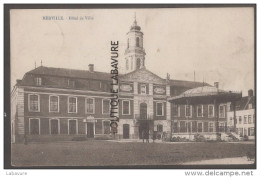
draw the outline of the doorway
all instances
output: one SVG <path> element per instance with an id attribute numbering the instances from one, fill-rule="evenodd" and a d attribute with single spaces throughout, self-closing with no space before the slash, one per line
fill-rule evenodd
<path id="1" fill-rule="evenodd" d="M 150 122 L 146 121 L 142 120 L 144 121 L 140 121 L 139 128 L 139 138 L 142 139 L 145 132 L 149 132 L 149 123 Z"/>
<path id="2" fill-rule="evenodd" d="M 94 138 L 94 123 L 90 122 L 88 122 L 87 125 L 87 137 L 90 138 Z"/>
<path id="3" fill-rule="evenodd" d="M 129 131 L 130 127 L 129 129 L 129 124 L 123 124 L 123 139 L 129 139 L 129 133 L 130 135 Z"/>

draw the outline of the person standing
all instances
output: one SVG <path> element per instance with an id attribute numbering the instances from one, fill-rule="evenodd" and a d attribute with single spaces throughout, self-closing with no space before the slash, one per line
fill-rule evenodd
<path id="1" fill-rule="evenodd" d="M 143 142 L 144 144 L 145 134 L 145 130 L 142 131 L 142 136 Z"/>
<path id="2" fill-rule="evenodd" d="M 149 130 L 146 130 L 146 143 L 149 143 Z"/>

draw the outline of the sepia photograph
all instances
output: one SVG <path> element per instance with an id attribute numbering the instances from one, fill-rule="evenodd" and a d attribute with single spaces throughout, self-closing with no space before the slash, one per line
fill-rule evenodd
<path id="1" fill-rule="evenodd" d="M 23 6 L 18 8 L 7 7 L 9 27 L 9 46 L 5 46 L 10 53 L 9 58 L 5 58 L 10 64 L 10 94 L 4 96 L 10 98 L 10 112 L 5 120 L 5 129 L 11 136 L 5 136 L 5 143 L 10 142 L 10 167 L 15 168 L 141 168 L 208 168 L 213 169 L 218 167 L 256 169 L 256 24 L 256 4 L 235 6 L 215 5 L 202 6 L 176 5 L 161 6 L 155 5 L 108 6 L 103 5 L 68 6 L 41 6 L 36 8 Z"/>

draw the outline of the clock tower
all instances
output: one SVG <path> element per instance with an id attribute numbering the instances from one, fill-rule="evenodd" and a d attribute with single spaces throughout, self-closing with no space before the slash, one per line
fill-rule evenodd
<path id="1" fill-rule="evenodd" d="M 126 73 L 128 73 L 141 68 L 145 67 L 145 51 L 143 47 L 143 34 L 141 31 L 141 27 L 137 25 L 136 16 L 134 20 L 134 21 L 131 27 L 130 26 L 130 30 L 127 34 L 127 47 L 125 51 L 125 65 Z"/>

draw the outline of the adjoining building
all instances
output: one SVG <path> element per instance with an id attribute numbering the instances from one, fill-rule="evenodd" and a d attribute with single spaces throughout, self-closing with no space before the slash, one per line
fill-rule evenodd
<path id="1" fill-rule="evenodd" d="M 110 121 L 111 77 L 110 73 L 101 72 L 95 71 L 93 64 L 90 64 L 88 70 L 78 70 L 72 69 L 56 68 L 41 66 L 27 72 L 21 80 L 18 80 L 11 94 L 11 132 L 12 142 L 22 142 L 25 137 L 32 140 L 41 140 L 41 138 L 57 139 L 58 138 L 69 139 L 76 136 L 86 136 L 89 138 L 110 136 Z M 204 83 L 178 80 L 172 80 L 168 77 L 164 79 L 149 71 L 145 66 L 145 52 L 143 44 L 143 34 L 140 27 L 135 20 L 127 35 L 127 47 L 125 51 L 125 69 L 128 73 L 119 75 L 119 115 L 120 119 L 118 129 L 117 138 L 141 138 L 142 132 L 148 130 L 171 133 L 172 108 L 170 102 L 167 102 L 167 98 L 178 95 L 187 90 L 193 88 L 208 85 Z"/>
<path id="2" fill-rule="evenodd" d="M 211 86 L 207 86 L 199 87 L 192 89 L 188 90 L 181 94 L 168 99 L 168 101 L 172 103 L 173 107 L 173 128 L 172 137 L 178 137 L 185 138 L 189 140 L 194 140 L 196 134 L 202 135 L 206 140 L 215 140 L 220 139 L 222 134 L 226 136 L 225 132 L 227 131 L 227 121 L 226 123 L 227 115 L 227 102 L 235 102 L 241 98 L 242 94 L 237 92 L 227 91 L 222 90 L 218 88 L 218 84 L 216 81 L 215 87 Z"/>
<path id="3" fill-rule="evenodd" d="M 248 96 L 242 97 L 241 100 L 237 101 L 234 107 L 233 103 L 229 103 L 230 107 L 228 112 L 227 113 L 227 124 L 228 128 L 234 132 L 233 135 L 239 139 L 243 139 L 248 136 L 248 139 L 255 139 L 255 97 L 253 94 L 253 90 L 250 89 L 248 92 Z M 234 116 L 234 108 L 236 113 Z M 236 122 L 235 127 L 234 125 L 234 121 Z M 235 121 L 234 117 L 236 117 Z"/>

